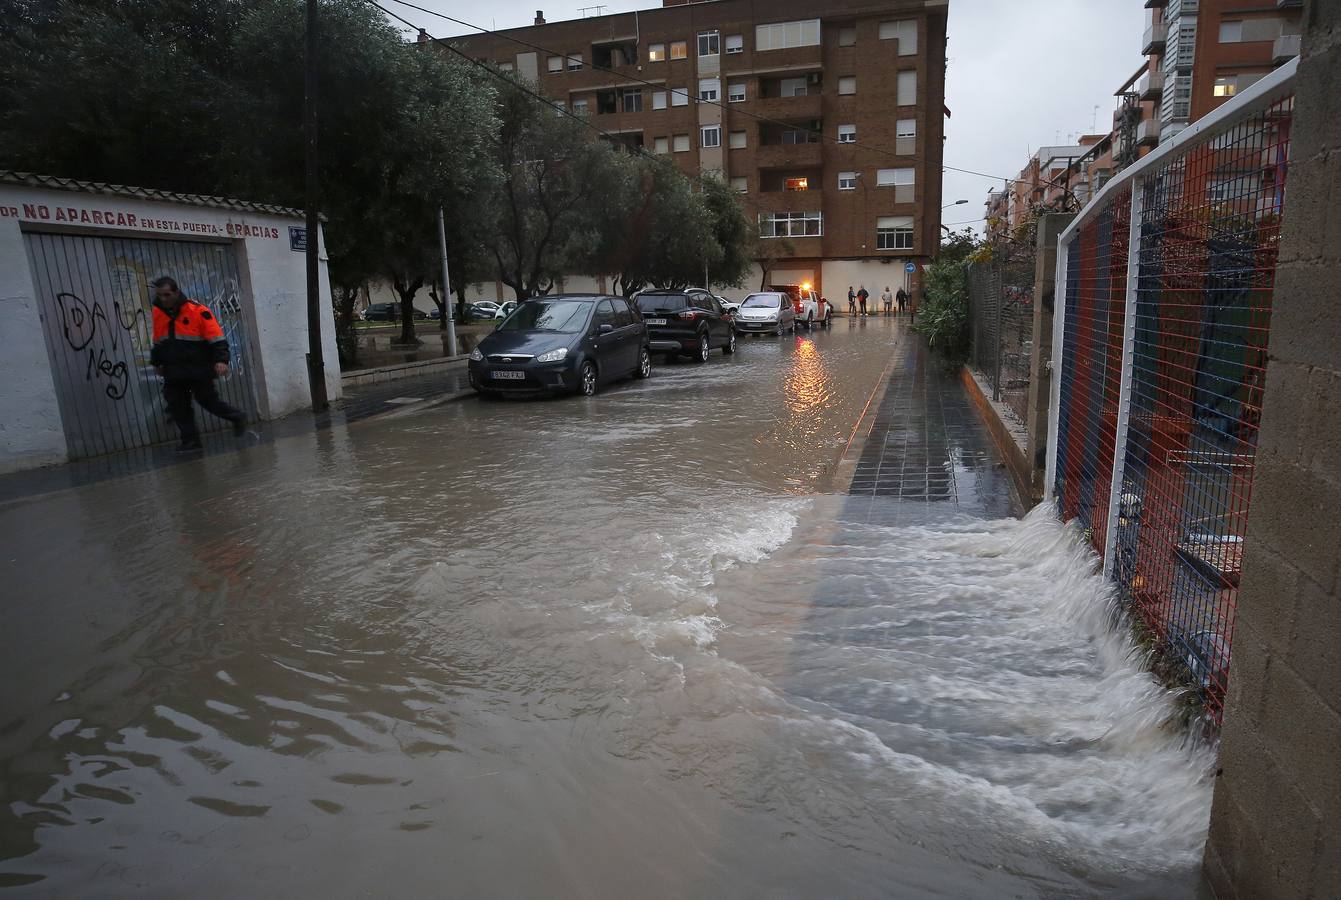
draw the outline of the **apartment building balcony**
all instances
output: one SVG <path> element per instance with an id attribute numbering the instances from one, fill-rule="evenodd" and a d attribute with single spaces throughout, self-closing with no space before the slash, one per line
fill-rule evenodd
<path id="1" fill-rule="evenodd" d="M 1273 47 L 1273 64 L 1280 64 L 1299 55 L 1301 44 L 1301 38 L 1300 34 L 1288 35 L 1283 34 L 1274 40 Z"/>
<path id="2" fill-rule="evenodd" d="M 1166 23 L 1176 19 L 1185 14 L 1194 14 L 1198 12 L 1199 8 L 1199 0 L 1168 0 L 1168 4 L 1164 16 Z"/>
<path id="3" fill-rule="evenodd" d="M 1148 71 L 1138 80 L 1137 91 L 1142 101 L 1158 101 L 1161 97 L 1165 84 L 1165 74 L 1160 70 Z"/>
<path id="4" fill-rule="evenodd" d="M 788 144 L 790 143 L 762 144 L 757 147 L 755 154 L 756 166 L 761 169 L 791 168 L 799 169 L 822 166 L 823 160 L 823 145 L 816 141 L 809 143 Z"/>
<path id="5" fill-rule="evenodd" d="M 1144 33 L 1142 55 L 1152 55 L 1163 52 L 1166 46 L 1167 26 L 1163 21 L 1147 27 Z"/>
<path id="6" fill-rule="evenodd" d="M 750 112 L 773 119 L 792 120 L 818 120 L 822 114 L 822 97 L 817 89 L 813 94 L 786 97 L 782 96 L 758 98 L 747 106 Z"/>
<path id="7" fill-rule="evenodd" d="M 750 196 L 755 209 L 760 212 L 802 212 L 823 209 L 823 192 L 817 184 L 809 190 L 764 190 L 755 192 Z"/>
<path id="8" fill-rule="evenodd" d="M 1161 122 L 1156 119 L 1147 119 L 1140 123 L 1137 130 L 1137 141 L 1139 145 L 1155 146 L 1159 143 L 1161 128 Z"/>
<path id="9" fill-rule="evenodd" d="M 1158 8 L 1163 8 L 1166 4 L 1168 0 L 1145 0 L 1144 6 L 1149 9 Z"/>

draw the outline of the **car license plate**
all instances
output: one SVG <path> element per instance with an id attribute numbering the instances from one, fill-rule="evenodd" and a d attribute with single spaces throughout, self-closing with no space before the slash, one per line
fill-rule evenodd
<path id="1" fill-rule="evenodd" d="M 495 379 L 510 380 L 523 380 L 525 377 L 525 373 L 521 371 L 500 370 L 496 370 L 491 373 L 491 377 Z"/>
<path id="2" fill-rule="evenodd" d="M 648 325 L 666 325 L 668 321 L 664 318 L 647 318 L 644 322 Z"/>

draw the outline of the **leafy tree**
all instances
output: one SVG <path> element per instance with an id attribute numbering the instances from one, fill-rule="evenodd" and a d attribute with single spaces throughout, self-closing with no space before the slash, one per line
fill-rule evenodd
<path id="1" fill-rule="evenodd" d="M 951 233 L 944 238 L 937 257 L 928 270 L 926 284 L 926 301 L 918 307 L 915 329 L 927 336 L 929 345 L 949 364 L 960 364 L 967 359 L 970 349 L 968 265 L 982 246 L 969 229 L 961 233 Z"/>
<path id="2" fill-rule="evenodd" d="M 498 93 L 500 127 L 495 156 L 501 170 L 500 183 L 490 199 L 496 213 L 490 245 L 500 279 L 522 300 L 548 292 L 562 275 L 590 268 L 592 257 L 608 240 L 602 236 L 624 224 L 609 214 L 628 194 L 620 179 L 628 171 L 616 159 L 617 151 L 605 141 L 594 140 L 586 127 L 521 90 L 504 88 Z"/>
<path id="3" fill-rule="evenodd" d="M 645 156 L 634 160 L 638 187 L 638 202 L 621 234 L 619 247 L 607 268 L 616 271 L 615 288 L 628 297 L 650 285 L 664 289 L 678 289 L 700 282 L 719 252 L 714 242 L 713 215 L 700 195 L 694 191 L 692 182 L 667 160 L 657 156 Z"/>
<path id="4" fill-rule="evenodd" d="M 707 174 L 700 179 L 700 195 L 712 219 L 711 238 L 716 251 L 710 265 L 710 275 L 712 283 L 740 288 L 753 263 L 751 255 L 752 228 L 737 195 L 721 177 L 715 174 Z"/>

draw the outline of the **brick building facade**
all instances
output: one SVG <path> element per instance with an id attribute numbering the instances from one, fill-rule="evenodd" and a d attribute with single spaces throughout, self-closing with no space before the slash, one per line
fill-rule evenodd
<path id="1" fill-rule="evenodd" d="M 537 84 L 544 95 L 590 121 L 617 142 L 652 153 L 667 153 L 687 175 L 716 170 L 741 192 L 741 201 L 764 235 L 789 236 L 795 256 L 774 263 L 768 283 L 778 285 L 809 281 L 836 298 L 860 282 L 875 294 L 886 285 L 918 288 L 922 266 L 939 247 L 947 0 L 838 0 L 818 8 L 802 0 L 667 2 L 663 8 L 547 23 L 539 12 L 534 26 L 448 39 L 463 53 L 513 71 Z M 763 275 L 757 270 L 745 287 L 757 290 Z M 917 263 L 915 273 L 904 273 L 907 262 Z"/>

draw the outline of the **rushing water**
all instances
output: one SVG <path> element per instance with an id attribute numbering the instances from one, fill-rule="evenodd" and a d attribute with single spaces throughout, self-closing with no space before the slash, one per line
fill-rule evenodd
<path id="1" fill-rule="evenodd" d="M 1162 725 L 1171 708 L 1108 618 L 1106 589 L 1077 537 L 1038 511 L 1024 520 L 973 520 L 946 506 L 862 501 L 833 494 L 833 467 L 900 332 L 882 321 L 783 342 L 746 341 L 736 359 L 659 368 L 651 381 L 614 389 L 591 401 L 455 404 L 403 419 L 332 429 L 162 471 L 0 506 L 8 622 L 0 644 L 0 884 L 34 896 L 295 896 L 816 897 L 1191 896 L 1209 807 L 1208 754 Z"/>

